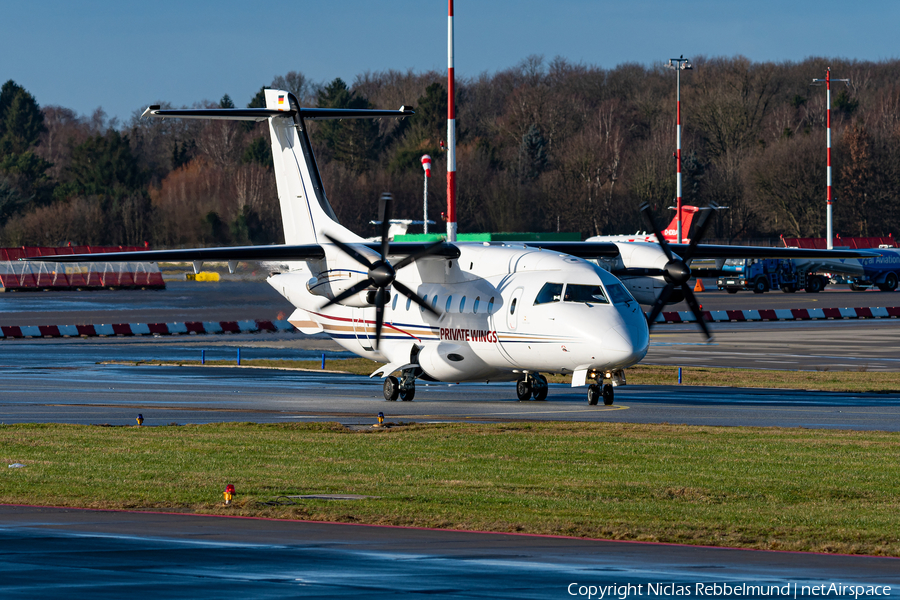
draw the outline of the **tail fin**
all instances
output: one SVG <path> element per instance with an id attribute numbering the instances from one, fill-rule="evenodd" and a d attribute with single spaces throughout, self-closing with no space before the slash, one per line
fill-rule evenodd
<path id="1" fill-rule="evenodd" d="M 672 220 L 668 226 L 663 231 L 663 236 L 668 243 L 690 243 L 689 235 L 690 229 L 694 215 L 701 210 L 696 206 L 682 205 L 682 241 L 677 240 L 678 235 L 677 228 L 677 214 Z"/>
<path id="2" fill-rule="evenodd" d="M 325 233 L 347 241 L 357 241 L 348 237 L 347 230 L 340 226 L 337 218 L 325 195 L 320 176 L 311 147 L 307 129 L 294 96 L 286 91 L 266 89 L 266 109 L 284 112 L 284 116 L 273 116 L 268 118 L 274 168 L 286 244 L 318 243 L 320 234 Z"/>
<path id="3" fill-rule="evenodd" d="M 163 109 L 159 106 L 150 106 L 141 116 L 256 121 L 268 120 L 272 147 L 273 160 L 286 244 L 290 245 L 320 243 L 323 233 L 346 242 L 363 241 L 360 237 L 341 226 L 325 195 L 321 179 L 312 150 L 305 121 L 327 119 L 405 117 L 415 113 L 402 106 L 399 111 L 364 109 L 301 108 L 293 94 L 283 90 L 265 89 L 266 108 L 228 109 Z"/>

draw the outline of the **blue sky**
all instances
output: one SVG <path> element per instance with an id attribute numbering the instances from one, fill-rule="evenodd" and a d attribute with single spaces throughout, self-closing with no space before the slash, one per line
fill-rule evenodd
<path id="1" fill-rule="evenodd" d="M 35 95 L 40 105 L 62 105 L 87 115 L 100 106 L 110 115 L 127 120 L 133 112 L 161 99 L 181 106 L 205 99 L 216 100 L 228 92 L 240 107 L 275 76 L 297 69 L 319 83 L 339 76 L 350 82 L 358 73 L 388 69 L 446 70 L 447 52 L 447 0 L 418 1 L 400 0 L 287 0 L 266 3 L 230 0 L 129 2 L 44 0 L 38 4 L 8 1 L 0 9 L 0 80 L 14 79 Z M 891 59 L 900 56 L 896 41 L 900 2 L 885 0 L 852 3 L 846 0 L 669 1 L 651 0 L 456 0 L 456 69 L 459 76 L 468 77 L 512 67 L 528 55 L 563 56 L 571 61 L 610 68 L 627 61 L 649 64 L 679 55 L 746 56 L 755 61 L 798 61 L 813 55 L 865 60 Z"/>

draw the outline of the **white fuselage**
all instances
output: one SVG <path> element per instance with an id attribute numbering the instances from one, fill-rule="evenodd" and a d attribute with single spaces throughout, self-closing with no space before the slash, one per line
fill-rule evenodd
<path id="1" fill-rule="evenodd" d="M 444 315 L 435 317 L 395 292 L 385 308 L 383 332 L 378 350 L 374 345 L 375 308 L 334 305 L 322 309 L 327 299 L 308 290 L 324 272 L 337 273 L 353 282 L 364 276 L 359 265 L 337 254 L 327 254 L 327 260 L 297 264 L 295 270 L 271 276 L 268 282 L 298 308 L 289 320 L 305 333 L 324 331 L 340 345 L 358 355 L 399 366 L 416 361 L 428 376 L 439 381 L 513 380 L 523 373 L 572 373 L 582 369 L 613 370 L 633 366 L 645 356 L 650 342 L 647 324 L 638 303 L 615 292 L 610 286 L 622 286 L 617 278 L 587 261 L 564 254 L 492 244 L 458 243 L 459 259 L 431 258 L 421 260 L 397 272 L 397 278 Z M 607 301 L 567 301 L 561 294 L 554 298 L 536 298 L 548 283 L 577 286 L 603 285 Z"/>

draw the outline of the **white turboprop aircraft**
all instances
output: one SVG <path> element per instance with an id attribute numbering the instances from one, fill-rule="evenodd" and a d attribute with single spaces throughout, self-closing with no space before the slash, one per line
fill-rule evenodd
<path id="1" fill-rule="evenodd" d="M 270 275 L 268 282 L 297 308 L 288 320 L 306 334 L 325 332 L 350 352 L 384 363 L 373 375 L 382 375 L 385 400 L 413 400 L 416 379 L 452 382 L 477 381 L 516 381 L 517 398 L 544 400 L 549 390 L 543 373 L 571 374 L 573 386 L 588 386 L 588 404 L 613 404 L 613 385 L 625 384 L 624 370 L 640 361 L 649 350 L 648 320 L 635 300 L 616 275 L 584 259 L 607 258 L 634 280 L 643 277 L 666 282 L 648 317 L 651 325 L 667 300 L 680 288 L 708 337 L 709 333 L 688 283 L 690 257 L 815 256 L 829 251 L 698 245 L 712 211 L 705 209 L 691 245 L 667 245 L 646 206 L 642 208 L 660 243 L 529 243 L 389 243 L 390 201 L 383 202 L 381 243 L 370 243 L 341 225 L 326 198 L 308 136 L 306 121 L 321 119 L 407 117 L 414 113 L 402 106 L 399 111 L 349 109 L 301 108 L 292 93 L 266 89 L 266 108 L 166 110 L 150 105 L 144 116 L 268 121 L 286 245 L 189 249 L 40 257 L 53 262 L 130 261 L 190 261 L 198 271 L 203 261 L 227 261 L 232 271 L 237 261 L 279 262 L 288 268 Z"/>

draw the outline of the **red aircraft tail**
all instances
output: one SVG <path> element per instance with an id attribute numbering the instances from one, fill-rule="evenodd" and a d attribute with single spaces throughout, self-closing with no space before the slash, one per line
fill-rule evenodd
<path id="1" fill-rule="evenodd" d="M 690 240 L 688 236 L 694 215 L 699 211 L 699 207 L 696 206 L 682 205 L 682 235 L 683 241 L 679 243 L 690 243 Z M 666 241 L 670 243 L 678 243 L 677 238 L 677 214 L 662 232 Z"/>

